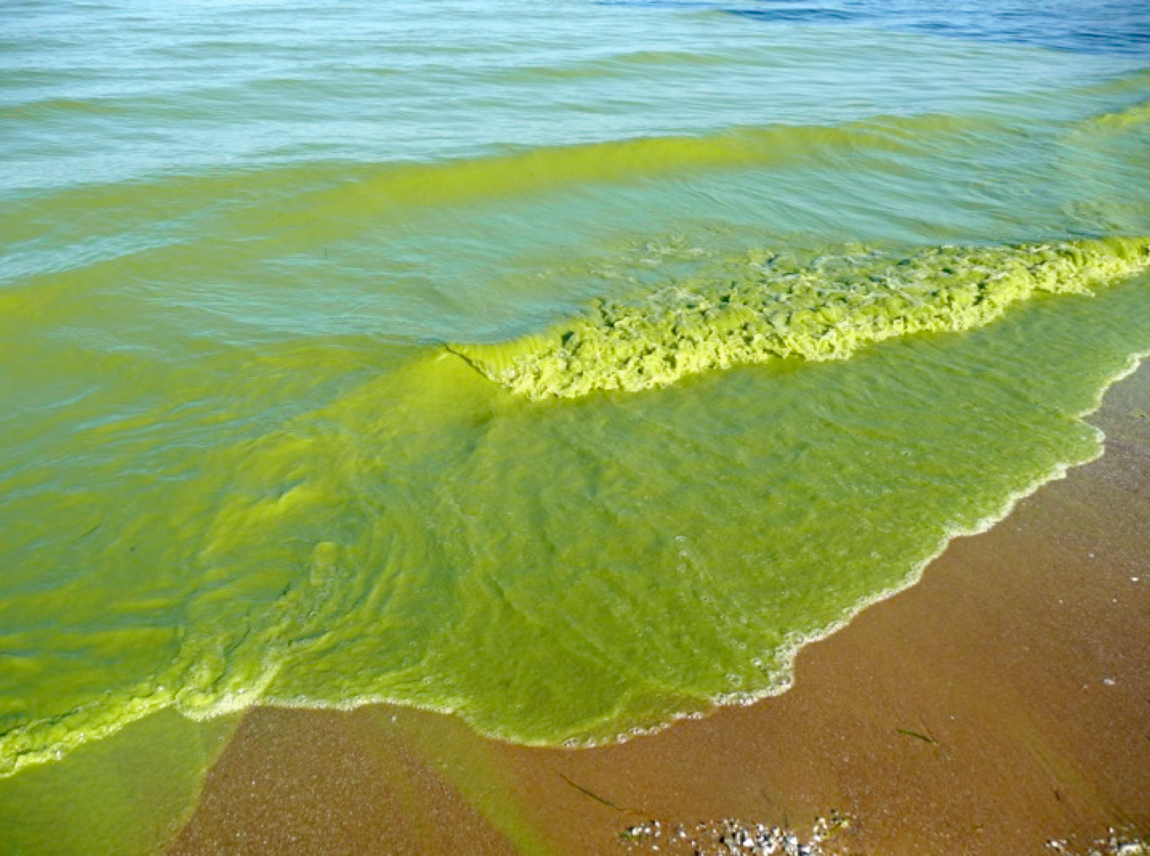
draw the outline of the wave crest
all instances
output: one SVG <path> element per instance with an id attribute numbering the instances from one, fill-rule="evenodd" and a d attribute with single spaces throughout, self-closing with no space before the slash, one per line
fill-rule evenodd
<path id="1" fill-rule="evenodd" d="M 599 390 L 639 391 L 669 385 L 690 374 L 787 357 L 822 360 L 847 358 L 861 347 L 890 338 L 925 331 L 958 331 L 982 326 L 1000 316 L 1010 306 L 1039 293 L 1088 293 L 1095 286 L 1134 274 L 1150 265 L 1150 238 L 1114 238 L 1007 247 L 943 247 L 900 258 L 877 252 L 823 256 L 804 266 L 778 255 L 747 260 L 740 280 L 701 287 L 669 286 L 637 302 L 597 301 L 587 315 L 511 341 L 489 344 L 453 344 L 446 346 L 488 378 L 527 398 L 578 397 Z"/>

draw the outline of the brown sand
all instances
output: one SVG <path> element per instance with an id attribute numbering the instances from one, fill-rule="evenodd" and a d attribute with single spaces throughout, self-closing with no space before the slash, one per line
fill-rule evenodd
<path id="1" fill-rule="evenodd" d="M 376 705 L 350 713 L 260 708 L 249 715 L 209 777 L 197 812 L 168 850 L 169 856 L 199 854 L 626 853 L 619 833 L 635 822 L 659 818 L 664 828 L 729 817 L 807 829 L 816 816 L 837 809 L 853 820 L 836 844 L 857 854 L 1042 854 L 1049 839 L 1068 839 L 1072 852 L 1082 852 L 1111 825 L 1150 834 L 1150 368 L 1149 364 L 1111 390 L 1095 421 L 1108 435 L 1106 456 L 1039 490 L 989 533 L 954 541 L 914 588 L 867 610 L 841 632 L 802 651 L 793 690 L 746 708 L 728 708 L 628 743 L 589 750 L 533 749 L 484 740 L 451 717 Z"/>

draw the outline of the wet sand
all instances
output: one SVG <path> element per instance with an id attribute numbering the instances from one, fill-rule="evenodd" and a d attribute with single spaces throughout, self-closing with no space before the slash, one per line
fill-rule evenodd
<path id="1" fill-rule="evenodd" d="M 989 532 L 957 540 L 927 569 L 922 583 L 861 613 L 846 629 L 800 653 L 793 689 L 748 707 L 729 708 L 620 745 L 581 750 L 527 748 L 482 739 L 453 717 L 380 705 L 347 712 L 258 708 L 249 714 L 207 778 L 198 810 L 168 849 L 167 854 L 604 854 L 634 852 L 691 852 L 652 838 L 624 845 L 619 834 L 635 823 L 658 819 L 664 829 L 729 818 L 808 830 L 816 817 L 838 810 L 851 822 L 834 840 L 835 852 L 862 854 L 1049 854 L 1048 840 L 1066 840 L 1068 852 L 1084 852 L 1112 826 L 1150 835 L 1150 363 L 1139 372 L 1112 388 L 1094 422 L 1107 433 L 1107 455 L 1040 489 Z"/>

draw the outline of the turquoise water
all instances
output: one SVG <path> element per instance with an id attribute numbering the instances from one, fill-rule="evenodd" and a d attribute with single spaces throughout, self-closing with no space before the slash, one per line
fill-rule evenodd
<path id="1" fill-rule="evenodd" d="M 662 2 L 239 3 L 10 4 L 0 31 L 0 530 L 0 816 L 31 815 L 50 776 L 139 814 L 141 795 L 117 796 L 97 747 L 178 732 L 189 772 L 156 813 L 157 841 L 195 798 L 206 724 L 256 703 L 346 707 L 382 700 L 455 712 L 480 732 L 519 742 L 582 745 L 628 737 L 709 708 L 785 690 L 795 650 L 915 579 L 951 536 L 984 528 L 1040 483 L 1101 452 L 1101 436 L 1081 419 L 1150 346 L 1150 17 L 1144 4 L 924 5 Z M 15 828 L 21 852 L 43 852 L 40 826 Z"/>

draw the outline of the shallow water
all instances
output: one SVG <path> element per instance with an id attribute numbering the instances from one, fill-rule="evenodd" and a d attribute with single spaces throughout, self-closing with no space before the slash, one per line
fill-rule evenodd
<path id="1" fill-rule="evenodd" d="M 948 4 L 946 11 L 869 3 L 443 3 L 414 4 L 153 3 L 11 4 L 0 32 L 0 242 L 0 527 L 0 774 L 68 764 L 71 751 L 165 708 L 201 720 L 259 702 L 342 707 L 377 699 L 454 711 L 482 732 L 532 744 L 610 740 L 696 711 L 786 688 L 794 648 L 837 627 L 864 605 L 910 583 L 950 536 L 984 526 L 1039 483 L 1101 452 L 1100 437 L 1080 418 L 1150 344 L 1150 48 L 1145 4 Z"/>

